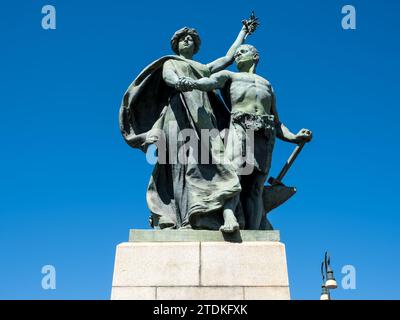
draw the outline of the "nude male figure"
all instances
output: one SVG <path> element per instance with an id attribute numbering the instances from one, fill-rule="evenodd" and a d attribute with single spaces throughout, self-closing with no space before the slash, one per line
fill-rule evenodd
<path id="1" fill-rule="evenodd" d="M 233 163 L 238 174 L 241 179 L 242 189 L 242 196 L 238 195 L 228 200 L 225 204 L 223 213 L 224 223 L 219 230 L 223 232 L 230 233 L 239 229 L 239 224 L 234 212 L 241 198 L 245 221 L 245 229 L 258 230 L 263 216 L 265 214 L 262 196 L 265 181 L 269 171 L 275 137 L 291 143 L 309 142 L 312 138 L 312 132 L 306 129 L 301 129 L 297 134 L 293 134 L 279 119 L 277 111 L 274 92 L 269 81 L 256 74 L 256 67 L 259 60 L 258 50 L 252 45 L 241 45 L 235 52 L 234 58 L 239 72 L 235 73 L 227 70 L 220 71 L 207 78 L 196 79 L 184 78 L 180 80 L 187 85 L 189 90 L 195 89 L 205 91 L 220 89 L 230 82 L 231 119 L 226 150 L 226 157 Z M 243 166 L 243 143 L 236 142 L 247 142 L 246 138 L 250 129 L 254 134 L 254 145 L 251 160 L 254 169 L 250 175 L 240 175 L 240 171 Z"/>

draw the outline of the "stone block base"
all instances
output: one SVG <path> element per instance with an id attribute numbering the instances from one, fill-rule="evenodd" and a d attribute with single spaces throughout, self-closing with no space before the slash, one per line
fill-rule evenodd
<path id="1" fill-rule="evenodd" d="M 117 246 L 111 299 L 152 300 L 221 300 L 290 299 L 288 276 L 284 244 L 276 241 L 279 237 L 264 236 L 266 231 L 260 231 L 259 235 L 255 236 L 252 230 L 252 236 L 246 235 L 246 231 L 241 231 L 242 238 L 252 240 L 239 242 L 215 241 L 218 231 L 209 231 L 209 235 L 205 236 L 204 231 L 198 233 L 200 238 L 196 241 L 196 231 L 188 231 L 193 233 L 188 238 L 187 234 L 181 242 L 176 240 L 182 235 L 176 234 L 173 242 L 165 241 L 165 235 L 148 234 L 141 240 L 123 243 Z M 140 231 L 147 233 L 161 233 L 164 231 Z M 275 241 L 269 241 L 257 240 L 262 238 L 275 239 Z M 143 242 L 144 238 L 152 240 Z M 213 239 L 212 241 L 203 239 Z"/>

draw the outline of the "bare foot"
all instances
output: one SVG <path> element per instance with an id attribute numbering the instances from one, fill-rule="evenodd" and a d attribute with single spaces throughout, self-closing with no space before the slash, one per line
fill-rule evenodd
<path id="1" fill-rule="evenodd" d="M 226 233 L 232 233 L 238 230 L 239 230 L 239 223 L 238 223 L 236 218 L 234 215 L 233 211 L 229 209 L 225 209 L 223 214 L 224 218 L 224 224 L 220 227 L 220 231 Z"/>
<path id="2" fill-rule="evenodd" d="M 182 225 L 179 229 L 180 230 L 192 230 L 192 226 L 189 224 L 184 224 L 186 225 Z"/>

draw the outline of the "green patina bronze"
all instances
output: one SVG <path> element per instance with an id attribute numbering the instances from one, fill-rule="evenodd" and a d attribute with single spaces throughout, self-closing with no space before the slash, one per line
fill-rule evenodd
<path id="1" fill-rule="evenodd" d="M 312 137 L 311 131 L 303 129 L 296 134 L 291 133 L 279 120 L 274 92 L 268 80 L 256 74 L 256 67 L 259 60 L 259 53 L 255 47 L 243 44 L 246 37 L 254 31 L 259 23 L 253 14 L 249 20 L 244 20 L 242 28 L 226 55 L 208 64 L 199 63 L 192 58 L 200 49 L 201 40 L 196 30 L 186 27 L 176 31 L 171 40 L 171 48 L 176 54 L 160 58 L 144 69 L 129 87 L 124 96 L 119 117 L 121 131 L 125 140 L 130 146 L 146 151 L 149 145 L 156 144 L 159 151 L 162 135 L 168 152 L 166 163 L 156 162 L 147 190 L 147 203 L 151 213 L 150 217 L 151 227 L 164 229 L 165 233 L 142 233 L 139 238 L 170 239 L 188 238 L 225 239 L 232 233 L 235 240 L 242 236 L 247 239 L 276 237 L 276 233 L 268 233 L 234 232 L 240 229 L 261 230 L 271 230 L 272 226 L 266 218 L 266 213 L 282 203 L 296 192 L 294 188 L 285 188 L 279 180 L 275 180 L 276 188 L 264 186 L 270 167 L 275 138 L 297 144 L 309 142 Z M 208 164 L 170 161 L 178 155 L 178 151 L 172 150 L 170 142 L 177 143 L 176 149 L 186 151 L 186 142 L 178 139 L 173 133 L 191 129 L 199 143 L 208 144 L 207 154 L 202 150 L 201 158 L 212 159 Z M 220 132 L 209 141 L 202 140 L 201 130 Z M 234 60 L 237 65 L 238 73 L 225 70 Z M 224 233 L 200 232 L 186 229 L 219 230 Z M 253 150 L 249 153 L 245 145 L 252 139 Z M 251 173 L 243 173 L 243 167 L 251 167 Z M 224 139 L 222 133 L 229 128 L 229 134 Z M 179 229 L 182 233 L 178 235 L 169 229 Z M 229 159 L 221 164 L 217 159 L 222 158 Z M 134 237 L 138 237 L 138 231 L 133 231 Z M 215 92 L 219 89 L 223 99 Z"/>

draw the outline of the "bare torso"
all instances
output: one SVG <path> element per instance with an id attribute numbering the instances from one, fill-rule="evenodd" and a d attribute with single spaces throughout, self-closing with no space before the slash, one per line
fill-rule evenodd
<path id="1" fill-rule="evenodd" d="M 259 115 L 271 115 L 271 110 L 273 95 L 270 83 L 265 79 L 255 74 L 242 72 L 238 73 L 231 73 L 231 77 L 232 83 L 231 82 L 230 92 L 232 107 L 232 113 L 237 112 L 242 112 Z"/>

